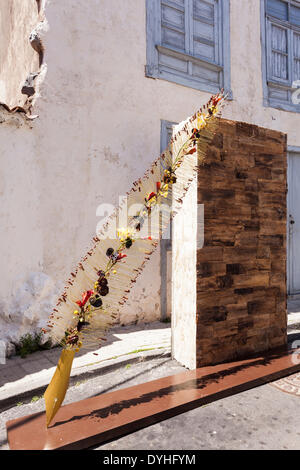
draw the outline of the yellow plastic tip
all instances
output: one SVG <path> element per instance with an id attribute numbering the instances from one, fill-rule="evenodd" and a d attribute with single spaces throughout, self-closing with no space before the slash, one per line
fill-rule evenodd
<path id="1" fill-rule="evenodd" d="M 57 367 L 50 383 L 48 386 L 44 395 L 46 411 L 46 426 L 48 427 L 62 404 L 68 387 L 70 374 L 75 352 L 74 350 L 68 350 L 64 349 L 61 354 L 58 363 Z"/>

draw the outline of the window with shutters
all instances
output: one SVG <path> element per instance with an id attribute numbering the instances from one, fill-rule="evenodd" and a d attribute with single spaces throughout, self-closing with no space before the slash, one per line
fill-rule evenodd
<path id="1" fill-rule="evenodd" d="M 230 96 L 230 55 L 229 0 L 146 0 L 147 10 L 147 57 L 146 76 L 163 79 L 201 90 L 214 93 L 223 88 Z"/>
<path id="2" fill-rule="evenodd" d="M 296 90 L 300 88 L 300 1 L 284 0 L 262 0 L 263 34 L 262 33 L 263 57 L 264 105 L 289 111 L 300 112 L 299 94 Z"/>

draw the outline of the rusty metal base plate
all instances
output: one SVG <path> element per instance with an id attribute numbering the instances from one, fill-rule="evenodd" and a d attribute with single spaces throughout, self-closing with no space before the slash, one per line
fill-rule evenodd
<path id="1" fill-rule="evenodd" d="M 27 450 L 73 449 L 83 449 L 109 441 L 202 405 L 281 378 L 300 371 L 300 348 L 297 355 L 295 351 L 278 351 L 250 359 L 196 369 L 128 388 L 104 394 L 61 407 L 51 425 L 47 430 L 45 413 L 41 412 L 16 419 L 6 423 L 10 449 Z"/>

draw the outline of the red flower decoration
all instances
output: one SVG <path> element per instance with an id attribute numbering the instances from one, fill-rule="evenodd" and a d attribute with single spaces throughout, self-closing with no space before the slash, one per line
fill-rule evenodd
<path id="1" fill-rule="evenodd" d="M 118 258 L 117 256 L 117 261 L 121 260 L 123 258 L 127 257 L 127 255 L 122 253 L 119 253 Z"/>
<path id="2" fill-rule="evenodd" d="M 220 100 L 221 102 L 222 97 L 220 96 L 215 96 L 212 101 L 213 106 L 216 106 L 217 105 Z"/>
<path id="3" fill-rule="evenodd" d="M 156 185 L 157 191 L 159 191 L 161 187 L 161 182 L 157 182 Z"/>
<path id="4" fill-rule="evenodd" d="M 84 307 L 84 306 L 89 299 L 94 293 L 94 291 L 93 290 L 89 290 L 83 293 L 82 294 L 82 300 L 80 301 L 76 301 L 76 304 L 80 306 L 80 307 Z"/>
<path id="5" fill-rule="evenodd" d="M 156 197 L 156 193 L 152 192 L 151 192 L 148 197 L 148 201 L 154 197 L 155 195 Z"/>

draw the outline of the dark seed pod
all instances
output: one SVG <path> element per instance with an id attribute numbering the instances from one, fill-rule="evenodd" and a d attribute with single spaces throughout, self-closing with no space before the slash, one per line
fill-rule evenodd
<path id="1" fill-rule="evenodd" d="M 127 249 L 128 248 L 129 249 L 132 245 L 133 242 L 132 241 L 129 237 L 128 239 L 127 237 L 125 245 Z"/>
<path id="2" fill-rule="evenodd" d="M 200 137 L 200 131 L 199 133 L 198 129 L 194 128 L 192 131 L 193 133 L 193 137 L 196 137 L 198 140 Z"/>
<path id="3" fill-rule="evenodd" d="M 105 296 L 109 293 L 109 289 L 108 286 L 101 286 L 98 290 L 98 291 L 101 296 Z"/>
<path id="4" fill-rule="evenodd" d="M 109 258 L 114 252 L 114 249 L 112 248 L 108 248 L 106 254 Z"/>
<path id="5" fill-rule="evenodd" d="M 99 277 L 99 282 L 104 276 L 105 278 L 105 272 L 101 270 L 100 269 L 97 273 L 97 274 Z"/>
<path id="6" fill-rule="evenodd" d="M 95 307 L 98 308 L 102 306 L 102 300 L 98 294 L 97 294 L 93 296 L 92 296 L 89 301 L 90 301 L 90 304 Z"/>
<path id="7" fill-rule="evenodd" d="M 78 332 L 80 332 L 84 326 L 87 326 L 91 323 L 87 322 L 78 322 L 77 327 Z"/>
<path id="8" fill-rule="evenodd" d="M 98 282 L 99 284 L 99 286 L 104 287 L 102 286 L 107 286 L 108 282 L 108 281 L 104 276 L 103 278 L 99 278 Z"/>

